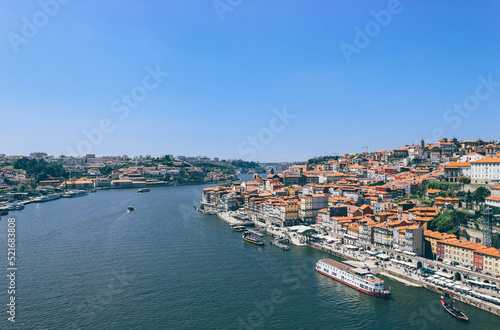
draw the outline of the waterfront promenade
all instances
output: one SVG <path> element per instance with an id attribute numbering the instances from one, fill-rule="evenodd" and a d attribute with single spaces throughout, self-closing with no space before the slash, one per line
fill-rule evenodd
<path id="1" fill-rule="evenodd" d="M 436 261 L 415 256 L 410 256 L 390 250 L 368 244 L 367 246 L 350 249 L 351 245 L 345 245 L 341 243 L 341 236 L 337 235 L 327 235 L 338 241 L 334 243 L 319 241 L 312 242 L 299 233 L 287 227 L 278 227 L 266 225 L 254 220 L 255 225 L 262 231 L 275 237 L 288 238 L 292 244 L 299 246 L 303 246 L 307 245 L 347 260 L 346 263 L 354 263 L 358 265 L 368 266 L 373 273 L 382 275 L 398 281 L 408 286 L 417 287 L 422 287 L 436 292 L 440 294 L 448 293 L 454 299 L 485 310 L 500 316 L 500 306 L 495 304 L 472 296 L 464 292 L 459 292 L 449 288 L 445 288 L 427 281 L 423 271 L 419 270 L 416 266 L 418 262 L 422 263 L 423 267 L 429 267 L 446 272 L 450 270 L 475 278 L 481 276 L 476 273 L 466 269 L 443 264 Z M 389 261 L 380 261 L 378 265 L 374 263 L 373 257 L 367 252 L 367 248 L 370 250 L 375 250 L 391 256 L 391 257 L 409 261 L 412 266 L 408 266 L 388 260 Z M 233 216 L 231 212 L 217 212 L 218 217 L 231 225 L 242 224 L 242 221 Z M 474 290 L 493 297 L 500 297 L 498 293 L 491 290 L 483 289 L 474 289 Z M 484 278 L 491 280 L 495 280 L 495 278 L 484 274 Z M 460 283 L 465 286 L 467 283 Z"/>

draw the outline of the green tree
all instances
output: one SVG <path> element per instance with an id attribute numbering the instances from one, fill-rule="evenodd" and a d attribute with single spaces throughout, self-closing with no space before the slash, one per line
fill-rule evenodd
<path id="1" fill-rule="evenodd" d="M 472 195 L 470 191 L 471 190 L 468 190 L 466 196 L 466 202 L 468 202 L 469 203 L 473 201 Z"/>
<path id="2" fill-rule="evenodd" d="M 485 200 L 485 198 L 490 196 L 491 194 L 490 190 L 483 186 L 481 186 L 475 190 L 472 194 L 472 199 L 478 203 L 483 203 Z"/>
<path id="3" fill-rule="evenodd" d="M 463 185 L 468 184 L 470 184 L 471 180 L 469 177 L 461 176 L 456 180 L 459 182 L 463 184 Z"/>
<path id="4" fill-rule="evenodd" d="M 453 211 L 444 212 L 440 214 L 435 218 L 428 223 L 428 228 L 431 230 L 435 230 L 441 232 L 445 232 L 454 234 L 458 234 L 458 228 L 461 223 L 467 223 L 469 216 L 465 213 L 460 211 L 452 210 Z"/>

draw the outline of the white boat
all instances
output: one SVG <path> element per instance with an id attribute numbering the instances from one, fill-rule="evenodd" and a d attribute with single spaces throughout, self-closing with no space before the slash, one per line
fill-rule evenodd
<path id="1" fill-rule="evenodd" d="M 51 195 L 39 197 L 34 199 L 35 202 L 45 202 L 57 199 L 58 199 L 62 196 L 59 194 L 53 194 Z"/>
<path id="2" fill-rule="evenodd" d="M 16 210 L 21 210 L 25 208 L 23 207 L 25 207 L 23 203 L 18 203 L 14 204 Z"/>
<path id="3" fill-rule="evenodd" d="M 383 280 L 374 276 L 367 268 L 353 268 L 340 262 L 329 259 L 320 259 L 316 265 L 316 271 L 320 273 L 336 280 L 364 293 L 374 296 L 385 298 L 390 298 L 390 291 L 385 290 Z"/>
<path id="4" fill-rule="evenodd" d="M 85 196 L 89 194 L 89 192 L 85 190 L 81 190 L 79 191 L 69 191 L 62 195 L 63 198 L 69 198 Z"/>
<path id="5" fill-rule="evenodd" d="M 151 190 L 148 188 L 142 188 L 138 189 L 139 194 L 140 193 L 144 192 L 148 192 Z"/>

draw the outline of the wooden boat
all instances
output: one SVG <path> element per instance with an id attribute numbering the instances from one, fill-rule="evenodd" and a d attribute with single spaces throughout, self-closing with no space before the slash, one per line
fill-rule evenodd
<path id="1" fill-rule="evenodd" d="M 465 314 L 454 307 L 453 306 L 453 301 L 450 302 L 452 303 L 449 303 L 445 301 L 445 297 L 441 296 L 441 298 L 440 300 L 443 307 L 449 313 L 456 318 L 457 318 L 464 321 L 468 321 L 468 317 Z"/>

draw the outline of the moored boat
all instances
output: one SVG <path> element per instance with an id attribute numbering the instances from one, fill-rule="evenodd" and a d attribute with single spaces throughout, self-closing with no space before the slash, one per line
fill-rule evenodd
<path id="1" fill-rule="evenodd" d="M 320 259 L 316 265 L 316 271 L 351 287 L 357 290 L 370 295 L 385 298 L 390 298 L 390 291 L 385 289 L 383 280 L 374 276 L 367 268 L 353 268 L 340 262 L 329 259 Z"/>
<path id="2" fill-rule="evenodd" d="M 23 203 L 18 203 L 14 204 L 16 210 L 21 210 L 25 208 L 23 207 L 25 207 Z"/>
<path id="3" fill-rule="evenodd" d="M 148 192 L 151 190 L 148 188 L 142 188 L 138 189 L 139 194 L 140 193 L 144 192 Z"/>
<path id="4" fill-rule="evenodd" d="M 441 298 L 440 300 L 443 307 L 446 311 L 456 318 L 457 318 L 464 321 L 468 321 L 468 317 L 462 312 L 457 309 L 453 306 L 453 301 L 449 302 L 450 303 L 446 302 L 445 297 L 441 296 Z"/>
<path id="5" fill-rule="evenodd" d="M 264 241 L 262 238 L 255 234 L 249 231 L 245 231 L 242 236 L 244 241 L 254 244 L 259 245 L 264 245 Z"/>
<path id="6" fill-rule="evenodd" d="M 59 194 L 51 194 L 53 195 L 42 196 L 34 199 L 33 201 L 36 202 L 45 202 L 57 199 L 58 199 L 62 196 Z"/>
<path id="7" fill-rule="evenodd" d="M 240 231 L 245 231 L 246 229 L 246 227 L 245 226 L 237 225 L 232 225 L 230 226 L 233 231 L 242 232 Z"/>

